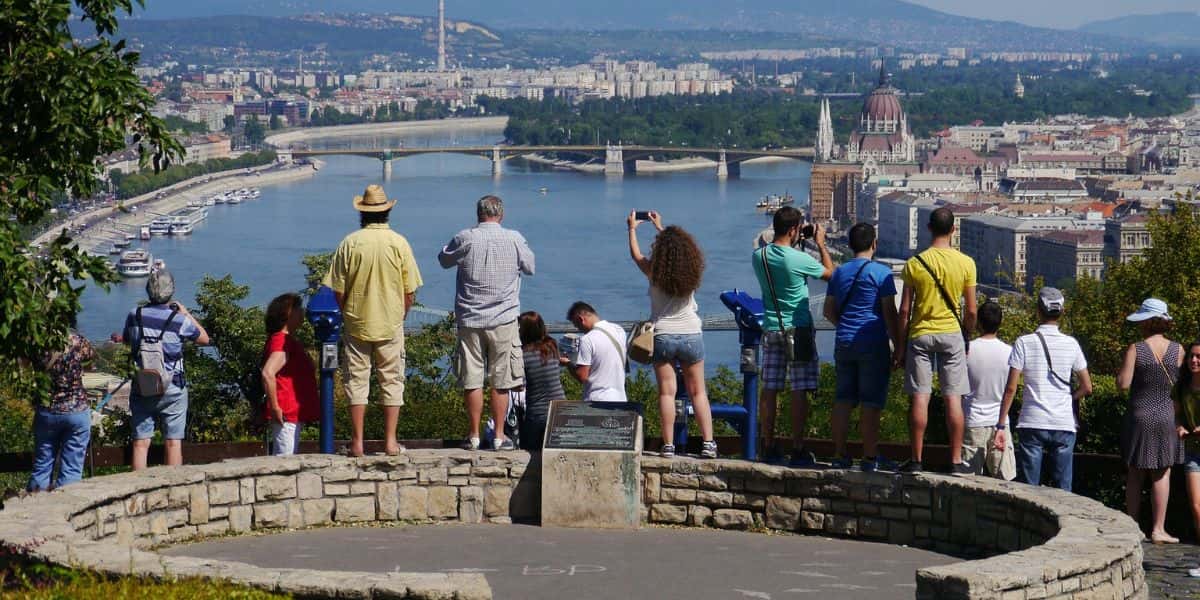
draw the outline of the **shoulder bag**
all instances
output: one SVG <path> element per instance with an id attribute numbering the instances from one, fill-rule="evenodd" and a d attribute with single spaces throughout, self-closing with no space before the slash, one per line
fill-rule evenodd
<path id="1" fill-rule="evenodd" d="M 1053 366 L 1050 353 L 1044 337 L 1040 331 L 1033 332 L 1038 338 L 1041 344 L 1047 364 L 1048 371 L 1052 379 L 1066 386 L 1069 390 L 1074 391 L 1071 379 L 1073 379 L 1073 374 L 1069 375 L 1069 379 L 1065 379 L 1058 375 Z"/>
<path id="2" fill-rule="evenodd" d="M 652 362 L 654 353 L 654 344 L 655 328 L 652 321 L 644 320 L 634 324 L 628 340 L 627 352 L 629 360 L 643 364 L 648 364 Z"/>
<path id="3" fill-rule="evenodd" d="M 811 326 L 796 328 L 784 328 L 777 294 L 769 268 L 766 254 L 770 247 L 769 245 L 760 250 L 764 273 L 773 302 L 779 326 L 779 333 L 784 350 L 785 356 L 789 362 L 811 362 L 816 359 L 815 328 Z"/>
<path id="4" fill-rule="evenodd" d="M 955 308 L 956 304 L 937 276 L 920 254 L 916 254 L 914 257 L 925 269 L 930 275 L 934 283 L 947 307 L 959 325 L 964 343 L 964 352 L 969 352 L 970 339 L 969 338 L 969 333 L 966 329 L 957 309 Z"/>

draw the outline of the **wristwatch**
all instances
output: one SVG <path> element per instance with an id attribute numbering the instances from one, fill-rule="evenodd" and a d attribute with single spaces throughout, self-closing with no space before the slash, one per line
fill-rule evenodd
<path id="1" fill-rule="evenodd" d="M 998 431 L 1007 429 L 1007 424 L 1005 423 L 997 423 L 994 428 Z"/>

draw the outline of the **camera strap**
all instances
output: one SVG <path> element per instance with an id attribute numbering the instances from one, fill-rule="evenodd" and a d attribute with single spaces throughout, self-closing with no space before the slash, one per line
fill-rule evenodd
<path id="1" fill-rule="evenodd" d="M 760 250 L 760 256 L 762 260 L 764 275 L 768 284 L 768 289 L 771 294 L 774 308 L 779 325 L 779 330 L 781 334 L 786 334 L 786 330 L 779 307 L 779 302 L 770 272 L 766 254 L 772 244 L 769 244 Z"/>

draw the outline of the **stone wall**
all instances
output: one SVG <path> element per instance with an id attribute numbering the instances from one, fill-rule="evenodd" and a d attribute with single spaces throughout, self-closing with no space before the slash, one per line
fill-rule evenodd
<path id="1" fill-rule="evenodd" d="M 239 459 L 216 464 L 167 468 L 89 479 L 55 492 L 8 500 L 0 514 L 0 542 L 28 549 L 35 557 L 112 574 L 219 577 L 265 589 L 306 597 L 483 599 L 492 597 L 484 575 L 467 573 L 365 573 L 263 568 L 234 562 L 161 555 L 151 551 L 154 546 L 209 536 L 282 528 L 407 520 L 505 523 L 538 520 L 541 461 L 525 453 L 414 450 L 398 457 L 351 458 L 317 455 Z M 1052 489 L 971 477 L 792 469 L 730 460 L 665 459 L 642 456 L 643 520 L 655 523 L 738 529 L 772 529 L 909 545 L 974 560 L 916 571 L 918 599 L 1046 598 L 1146 598 L 1140 532 L 1132 520 L 1089 499 Z"/>
<path id="2" fill-rule="evenodd" d="M 55 492 L 8 501 L 0 515 L 0 541 L 30 548 L 36 557 L 116 575 L 224 577 L 266 589 L 308 597 L 419 598 L 491 598 L 486 580 L 477 574 L 401 573 L 380 574 L 261 568 L 239 563 L 167 556 L 145 551 L 153 546 L 203 537 L 266 529 L 405 520 L 453 520 L 467 523 L 537 521 L 540 489 L 539 465 L 530 468 L 530 454 L 518 452 L 412 451 L 401 456 L 356 459 L 316 455 L 243 459 L 210 465 L 163 468 L 86 480 Z"/>
<path id="3" fill-rule="evenodd" d="M 642 458 L 644 500 L 649 522 L 734 529 L 765 528 L 907 545 L 974 560 L 916 571 L 917 599 L 1144 598 L 1147 594 L 1142 567 L 1141 534 L 1133 520 L 1092 500 L 1058 490 L 982 478 L 827 470 L 802 470 L 735 461 Z"/>

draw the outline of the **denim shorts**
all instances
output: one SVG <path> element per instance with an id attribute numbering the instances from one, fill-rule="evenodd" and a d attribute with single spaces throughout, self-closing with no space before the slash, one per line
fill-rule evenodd
<path id="1" fill-rule="evenodd" d="M 1200 454 L 1187 454 L 1183 466 L 1184 472 L 1189 474 L 1193 473 L 1200 474 Z"/>
<path id="2" fill-rule="evenodd" d="M 875 350 L 863 352 L 848 348 L 839 348 L 835 349 L 836 385 L 835 402 L 883 410 L 885 406 L 888 393 L 891 370 L 891 357 L 889 347 L 885 343 Z"/>
<path id="3" fill-rule="evenodd" d="M 153 437 L 156 421 L 160 421 L 164 439 L 171 440 L 181 440 L 185 438 L 188 397 L 187 388 L 179 388 L 171 385 L 162 397 L 144 398 L 132 393 L 130 397 L 131 421 L 135 440 L 149 439 Z"/>
<path id="4" fill-rule="evenodd" d="M 677 361 L 683 365 L 691 365 L 704 360 L 705 351 L 702 333 L 695 334 L 655 334 L 654 339 L 654 348 L 652 362 L 657 364 Z"/>

